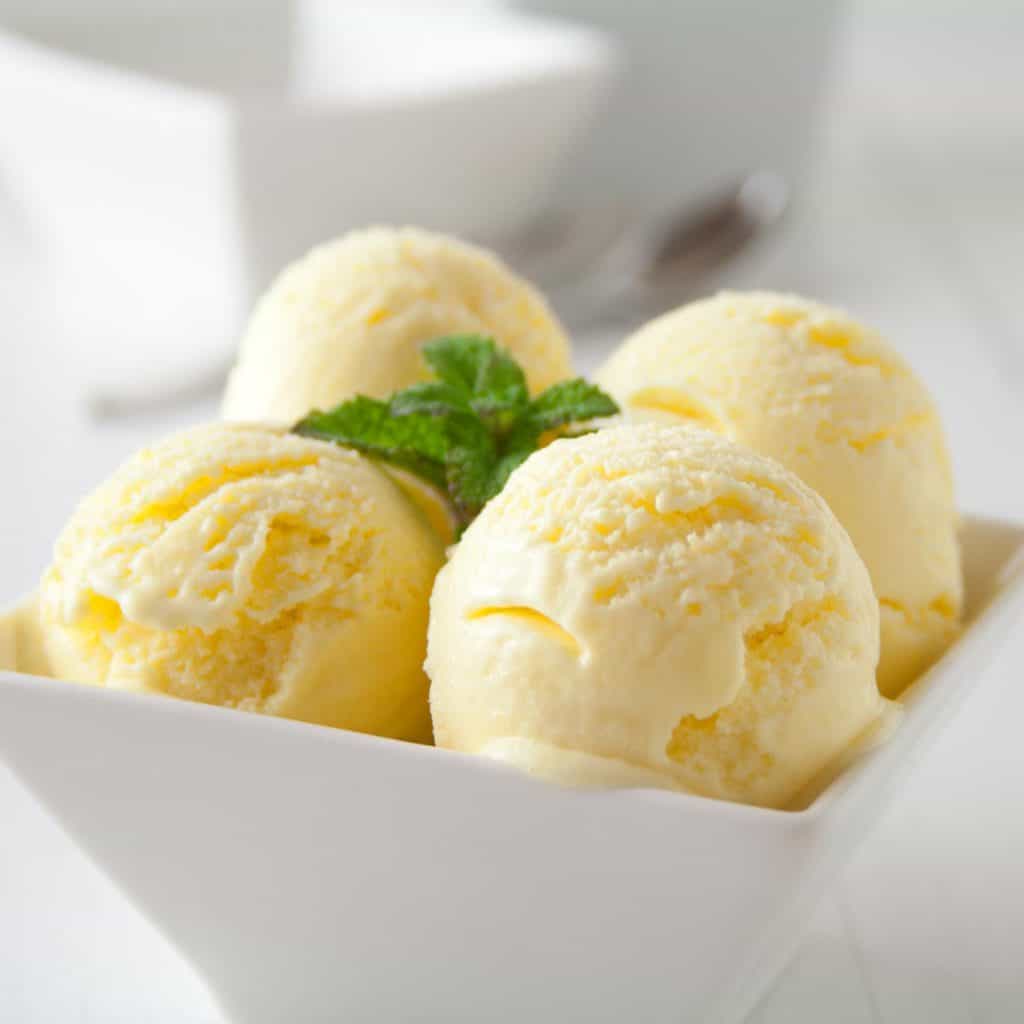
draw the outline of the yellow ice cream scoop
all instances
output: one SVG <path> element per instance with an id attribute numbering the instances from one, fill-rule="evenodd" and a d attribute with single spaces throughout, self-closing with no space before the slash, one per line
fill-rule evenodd
<path id="1" fill-rule="evenodd" d="M 893 697 L 941 655 L 958 633 L 962 588 L 950 461 L 936 408 L 918 377 L 879 335 L 836 310 L 794 296 L 757 293 L 727 293 L 683 307 L 644 326 L 615 352 L 595 378 L 633 418 L 699 424 L 781 462 L 820 494 L 849 533 L 871 576 L 881 611 L 881 653 L 877 679 L 882 692 Z"/>
<path id="2" fill-rule="evenodd" d="M 138 453 L 80 505 L 57 542 L 53 562 L 41 582 L 40 615 L 43 643 L 54 676 L 128 690 L 152 692 L 400 738 L 429 739 L 426 677 L 423 672 L 429 593 L 444 554 L 439 540 L 418 511 L 384 472 L 354 451 L 262 426 L 220 423 L 192 429 Z"/>
<path id="3" fill-rule="evenodd" d="M 879 611 L 865 566 L 823 500 L 780 465 L 703 430 L 682 426 L 620 425 L 579 438 L 559 440 L 529 457 L 466 532 L 436 582 L 432 599 L 427 664 L 437 745 L 510 761 L 538 775 L 584 784 L 660 785 L 758 805 L 785 806 L 879 720 L 888 705 L 875 687 Z"/>
<path id="4" fill-rule="evenodd" d="M 564 332 L 539 293 L 488 252 L 451 238 L 414 229 L 375 228 L 352 233 L 319 247 L 283 271 L 257 305 L 249 324 L 224 396 L 223 413 L 229 419 L 294 422 L 314 408 L 326 409 L 358 393 L 379 399 L 430 376 L 420 353 L 423 343 L 447 334 L 476 333 L 492 337 L 522 366 L 533 393 L 572 375 L 569 345 Z"/>

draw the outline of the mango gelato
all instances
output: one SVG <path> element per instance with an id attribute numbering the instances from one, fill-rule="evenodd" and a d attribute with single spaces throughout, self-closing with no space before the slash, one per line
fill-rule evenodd
<path id="1" fill-rule="evenodd" d="M 422 344 L 443 335 L 473 333 L 494 337 L 523 367 L 532 392 L 572 375 L 569 347 L 565 334 L 539 293 L 486 251 L 450 238 L 414 229 L 376 228 L 352 233 L 315 249 L 281 273 L 254 311 L 229 380 L 222 410 L 227 419 L 294 422 L 314 408 L 326 409 L 357 394 L 381 398 L 430 376 L 419 352 Z"/>
<path id="2" fill-rule="evenodd" d="M 42 637 L 51 673 L 61 678 L 134 691 L 151 692 L 400 738 L 429 739 L 427 681 L 423 672 L 429 593 L 444 552 L 435 534 L 389 478 L 364 457 L 334 445 L 248 424 L 220 424 L 192 429 L 137 454 L 79 506 L 57 543 L 52 564 L 42 580 L 39 609 Z"/>
<path id="3" fill-rule="evenodd" d="M 881 612 L 881 655 L 877 678 L 883 694 L 895 696 L 942 654 L 958 633 L 962 591 L 951 466 L 937 410 L 919 379 L 879 335 L 832 308 L 791 296 L 768 293 L 725 294 L 692 304 L 649 323 L 626 341 L 597 374 L 596 381 L 616 398 L 630 417 L 699 424 L 782 463 L 822 496 L 848 532 L 871 575 Z"/>
<path id="4" fill-rule="evenodd" d="M 780 465 L 701 429 L 646 424 L 617 426 L 576 439 L 559 440 L 528 458 L 469 528 L 436 583 L 432 599 L 427 664 L 437 745 L 509 761 L 537 775 L 583 784 L 657 785 L 766 806 L 784 807 L 882 717 L 888 704 L 877 691 L 878 609 L 867 572 L 847 535 L 821 498 Z"/>

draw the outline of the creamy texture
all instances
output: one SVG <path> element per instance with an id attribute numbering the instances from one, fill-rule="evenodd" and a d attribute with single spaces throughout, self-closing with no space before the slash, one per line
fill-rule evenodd
<path id="1" fill-rule="evenodd" d="M 544 781 L 577 788 L 626 788 L 667 789 L 684 792 L 691 791 L 680 780 L 655 770 L 633 765 L 623 761 L 559 748 L 534 740 L 519 738 L 491 740 L 479 749 L 478 754 L 514 767 Z M 819 772 L 811 776 L 805 785 L 794 791 L 786 805 L 787 809 L 799 809 L 807 806 L 839 776 L 861 757 L 885 743 L 899 726 L 904 710 L 900 702 L 886 701 L 878 718 L 873 722 Z"/>
<path id="2" fill-rule="evenodd" d="M 49 667 L 44 648 L 39 619 L 39 605 L 35 594 L 17 606 L 0 614 L 0 670 L 45 676 L 50 674 Z"/>
<path id="3" fill-rule="evenodd" d="M 423 662 L 430 588 L 443 556 L 440 540 L 387 476 L 355 452 L 258 425 L 220 424 L 193 429 L 137 454 L 80 505 L 59 540 L 39 593 L 43 639 L 53 674 L 71 680 L 169 695 L 404 738 L 427 739 L 429 730 Z"/>
<path id="4" fill-rule="evenodd" d="M 447 237 L 412 229 L 375 228 L 350 234 L 312 250 L 306 257 L 285 269 L 257 305 L 247 329 L 223 402 L 225 418 L 294 422 L 314 408 L 328 408 L 358 393 L 381 398 L 430 376 L 419 349 L 425 342 L 446 334 L 477 333 L 491 336 L 520 363 L 534 392 L 572 375 L 568 340 L 540 294 L 488 252 Z"/>
<path id="5" fill-rule="evenodd" d="M 942 654 L 958 633 L 962 588 L 950 462 L 935 404 L 905 362 L 875 333 L 835 310 L 790 295 L 725 293 L 654 320 L 626 341 L 597 374 L 597 382 L 617 398 L 630 417 L 698 424 L 779 461 L 823 496 L 848 532 L 871 575 L 881 612 L 881 655 L 877 678 L 883 692 L 893 697 Z"/>
<path id="6" fill-rule="evenodd" d="M 685 788 L 669 775 L 612 758 L 594 755 L 552 746 L 536 740 L 514 737 L 492 740 L 484 744 L 476 753 L 494 760 L 506 763 L 539 779 L 568 787 L 666 789 L 677 790 Z"/>
<path id="7" fill-rule="evenodd" d="M 434 586 L 427 659 L 435 739 L 442 746 L 512 761 L 544 777 L 594 781 L 635 779 L 762 805 L 783 806 L 884 713 L 873 675 L 878 655 L 878 609 L 864 564 L 823 501 L 783 467 L 704 431 L 678 426 L 628 425 L 553 444 L 530 457 L 469 528 Z"/>

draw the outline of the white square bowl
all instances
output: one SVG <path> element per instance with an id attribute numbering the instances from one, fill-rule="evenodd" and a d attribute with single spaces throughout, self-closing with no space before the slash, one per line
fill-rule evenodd
<path id="1" fill-rule="evenodd" d="M 858 844 L 925 747 L 981 680 L 982 671 L 1024 607 L 1024 527 L 975 517 L 963 527 L 969 625 L 959 643 L 907 694 L 902 724 L 885 744 L 860 759 L 803 811 L 782 813 L 653 790 L 574 791 L 535 781 L 484 759 L 254 715 L 0 672 L 0 755 L 86 852 L 201 973 L 230 1020 L 247 1024 L 346 1020 L 545 1021 L 737 1021 L 788 959 L 814 901 Z M 17 668 L 17 631 L 10 625 L 0 639 L 0 668 Z"/>

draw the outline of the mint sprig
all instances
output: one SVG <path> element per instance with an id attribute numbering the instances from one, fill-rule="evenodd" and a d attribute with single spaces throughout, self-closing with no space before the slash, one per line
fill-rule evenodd
<path id="1" fill-rule="evenodd" d="M 521 367 L 490 338 L 476 335 L 456 335 L 436 339 L 423 346 L 424 359 L 439 379 L 414 385 L 383 400 L 359 396 L 326 412 L 314 410 L 292 428 L 296 433 L 347 446 L 408 471 L 444 492 L 453 507 L 460 532 L 502 488 L 510 475 L 552 433 L 564 433 L 571 425 L 618 413 L 617 404 L 599 388 L 579 378 L 558 383 L 531 400 Z"/>

